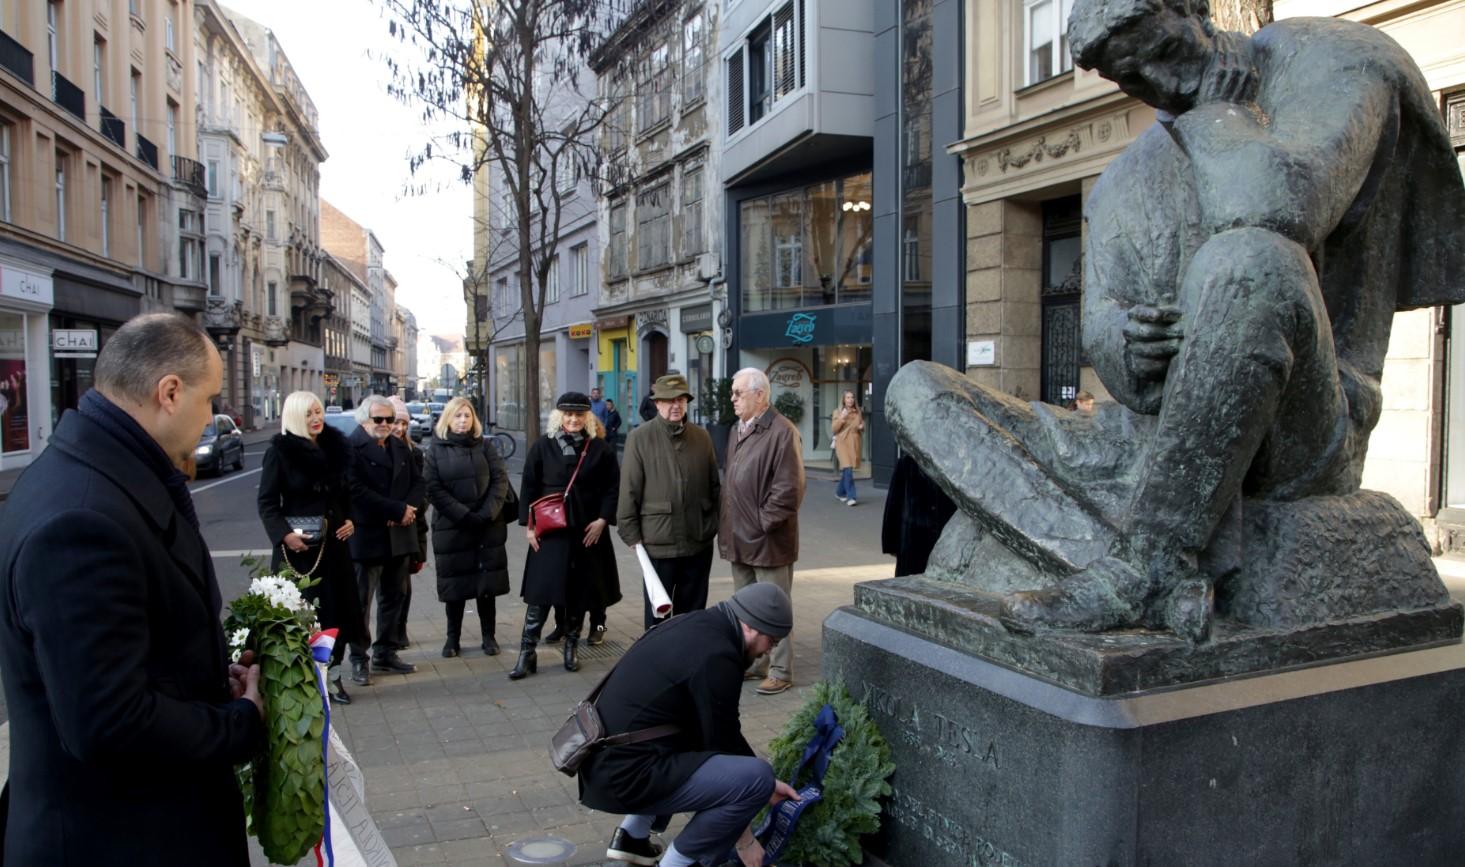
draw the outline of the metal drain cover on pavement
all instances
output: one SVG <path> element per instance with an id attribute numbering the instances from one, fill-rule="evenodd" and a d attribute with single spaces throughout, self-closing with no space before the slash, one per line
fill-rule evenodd
<path id="1" fill-rule="evenodd" d="M 614 659 L 625 653 L 627 647 L 617 640 L 608 639 L 598 646 L 590 646 L 582 640 L 578 647 L 578 656 L 582 659 Z M 563 643 L 556 643 L 552 648 L 558 650 L 563 654 Z"/>
<path id="2" fill-rule="evenodd" d="M 576 852 L 575 845 L 564 839 L 550 836 L 526 838 L 512 842 L 506 849 L 506 854 L 511 861 L 523 864 L 565 864 Z"/>

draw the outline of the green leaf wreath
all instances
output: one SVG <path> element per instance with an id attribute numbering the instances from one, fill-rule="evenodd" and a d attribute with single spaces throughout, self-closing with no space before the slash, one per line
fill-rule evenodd
<path id="1" fill-rule="evenodd" d="M 841 681 L 819 682 L 813 685 L 804 704 L 787 723 L 782 733 L 769 744 L 769 759 L 778 778 L 797 786 L 803 781 L 789 781 L 813 733 L 815 717 L 826 703 L 832 705 L 845 735 L 832 752 L 824 780 L 822 800 L 808 809 L 801 817 L 779 861 L 809 867 L 842 867 L 863 862 L 860 836 L 879 830 L 880 798 L 892 792 L 888 779 L 895 770 L 888 747 L 863 705 L 853 700 Z M 762 821 L 762 813 L 752 824 L 754 828 Z"/>
<path id="2" fill-rule="evenodd" d="M 267 732 L 266 746 L 259 755 L 239 769 L 238 775 L 245 800 L 249 831 L 257 837 L 264 853 L 273 864 L 295 864 L 307 855 L 322 836 L 324 826 L 325 770 L 321 743 L 325 720 L 309 643 L 317 626 L 314 606 L 299 593 L 317 583 L 286 569 L 279 575 L 254 578 L 248 592 L 233 602 L 224 624 L 236 661 L 244 650 L 253 650 L 261 667 L 261 688 Z"/>

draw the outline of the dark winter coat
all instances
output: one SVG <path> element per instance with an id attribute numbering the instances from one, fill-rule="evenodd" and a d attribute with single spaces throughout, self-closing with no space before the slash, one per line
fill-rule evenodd
<path id="1" fill-rule="evenodd" d="M 426 493 L 425 450 L 408 440 L 404 440 L 411 452 L 417 470 L 424 480 L 424 501 L 418 504 L 413 504 L 418 507 L 418 518 L 413 526 L 416 531 L 417 539 L 417 552 L 413 555 L 412 562 L 415 574 L 416 568 L 425 563 L 428 555 L 429 543 L 429 500 Z"/>
<path id="2" fill-rule="evenodd" d="M 753 421 L 747 434 L 740 437 L 737 425 L 729 434 L 718 539 L 721 556 L 730 562 L 762 567 L 777 567 L 792 564 L 797 560 L 799 547 L 798 514 L 805 490 L 801 437 L 794 425 L 774 409 L 770 408 Z"/>
<path id="3" fill-rule="evenodd" d="M 502 513 L 510 487 L 506 464 L 496 448 L 481 436 L 450 434 L 445 438 L 434 438 L 425 454 L 425 471 L 428 496 L 433 509 L 432 529 L 439 601 L 466 601 L 481 597 L 504 595 L 510 590 L 506 549 L 508 515 Z"/>
<path id="4" fill-rule="evenodd" d="M 603 517 L 611 526 L 615 523 L 619 481 L 619 469 L 614 450 L 603 439 L 588 438 L 584 463 L 567 498 L 568 529 L 540 538 L 540 551 L 528 550 L 520 596 L 530 605 L 564 605 L 572 598 L 581 604 L 572 607 L 589 609 L 613 605 L 621 599 L 616 563 L 608 526 L 595 545 L 587 549 L 583 543 L 585 529 L 592 521 Z M 535 441 L 526 456 L 520 492 L 519 524 L 527 526 L 530 503 L 548 494 L 562 492 L 574 473 L 578 456 L 563 455 L 559 436 L 544 436 Z"/>
<path id="5" fill-rule="evenodd" d="M 709 548 L 717 532 L 719 511 L 719 472 L 710 435 L 701 427 L 690 424 L 675 425 L 659 416 L 631 431 L 622 458 L 618 514 L 618 533 L 627 546 L 642 544 L 650 557 L 659 559 L 692 556 Z"/>
<path id="6" fill-rule="evenodd" d="M 888 490 L 882 525 L 882 553 L 896 555 L 895 576 L 923 574 L 929 557 L 956 508 L 944 491 L 924 474 L 910 455 L 902 455 L 895 466 Z"/>
<path id="7" fill-rule="evenodd" d="M 394 437 L 387 437 L 384 448 L 364 428 L 358 427 L 348 439 L 353 452 L 352 473 L 359 484 L 353 492 L 352 515 L 356 530 L 349 541 L 353 559 L 359 561 L 388 559 L 417 553 L 417 528 L 413 526 L 388 526 L 389 521 L 400 522 L 407 505 L 417 506 L 420 514 L 426 495 L 425 483 L 407 445 Z"/>
<path id="8" fill-rule="evenodd" d="M 653 628 L 627 651 L 610 676 L 596 704 L 608 735 L 666 724 L 679 725 L 680 733 L 636 744 L 606 748 L 591 755 L 578 773 L 581 803 L 592 809 L 619 814 L 636 814 L 675 791 L 707 760 L 716 754 L 755 755 L 740 731 L 739 705 L 746 661 L 741 630 L 722 602 L 713 608 L 685 613 Z"/>
<path id="9" fill-rule="evenodd" d="M 220 593 L 206 544 L 150 462 L 107 426 L 73 410 L 63 415 L 46 448 L 19 477 L 0 515 L 0 657 L 10 729 L 9 804 L 4 863 L 18 865 L 195 865 L 249 865 L 242 800 L 233 769 L 263 745 L 264 727 L 252 702 L 230 699 Z M 168 462 L 159 448 L 155 460 Z"/>
<path id="10" fill-rule="evenodd" d="M 271 569 L 277 571 L 286 560 L 282 540 L 293 530 L 286 518 L 324 516 L 326 523 L 325 552 L 314 546 L 303 552 L 290 552 L 287 562 L 301 574 L 314 571 L 313 576 L 322 580 L 305 594 L 318 604 L 319 621 L 325 628 L 339 628 L 338 642 L 364 640 L 368 634 L 357 591 L 354 568 L 348 543 L 337 539 L 336 532 L 350 518 L 353 480 L 351 473 L 352 452 L 344 434 L 326 425 L 314 441 L 291 434 L 277 434 L 264 456 L 257 496 L 258 512 L 272 546 Z"/>

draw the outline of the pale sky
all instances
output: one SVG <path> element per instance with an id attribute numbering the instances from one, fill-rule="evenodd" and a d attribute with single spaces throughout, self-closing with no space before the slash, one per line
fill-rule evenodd
<path id="1" fill-rule="evenodd" d="M 330 157 L 321 166 L 321 196 L 359 223 L 373 231 L 384 246 L 385 266 L 399 282 L 397 303 L 412 310 L 423 333 L 462 335 L 465 315 L 460 275 L 471 252 L 471 191 L 446 164 L 412 176 L 407 157 L 429 139 L 416 106 L 404 106 L 386 94 L 387 70 L 378 53 L 397 49 L 376 0 L 223 0 L 223 4 L 273 31 L 317 108 L 321 138 Z M 427 194 L 407 194 L 406 187 L 428 183 Z"/>

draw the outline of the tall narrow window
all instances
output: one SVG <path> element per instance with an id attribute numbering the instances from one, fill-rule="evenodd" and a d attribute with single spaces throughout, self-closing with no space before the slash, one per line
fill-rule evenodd
<path id="1" fill-rule="evenodd" d="M 137 199 L 135 233 L 137 257 L 137 264 L 140 269 L 146 269 L 145 238 L 146 214 L 146 199 L 140 195 Z"/>
<path id="2" fill-rule="evenodd" d="M 665 265 L 670 261 L 669 200 L 669 184 L 663 183 L 637 195 L 637 269 L 644 269 Z"/>
<path id="3" fill-rule="evenodd" d="M 97 36 L 94 41 L 93 61 L 94 95 L 95 100 L 99 106 L 105 104 L 104 93 L 105 41 Z"/>
<path id="4" fill-rule="evenodd" d="M 216 297 L 221 296 L 221 255 L 217 253 L 211 253 L 209 257 L 209 295 Z"/>
<path id="5" fill-rule="evenodd" d="M 1072 0 L 1027 0 L 1025 7 L 1026 18 L 1027 84 L 1035 84 L 1072 69 L 1072 60 L 1067 37 L 1067 24 L 1072 8 Z"/>
<path id="6" fill-rule="evenodd" d="M 129 86 L 130 102 L 130 123 L 135 137 L 141 134 L 138 124 L 138 105 L 141 74 L 135 69 L 131 71 Z"/>
<path id="7" fill-rule="evenodd" d="M 169 99 L 167 105 L 167 128 L 166 133 L 167 151 L 170 157 L 177 155 L 177 134 L 178 108 L 176 104 Z"/>
<path id="8" fill-rule="evenodd" d="M 274 281 L 267 282 L 267 315 L 273 316 L 277 316 L 277 285 Z"/>
<path id="9" fill-rule="evenodd" d="M 625 276 L 627 268 L 626 206 L 623 202 L 612 207 L 610 211 L 610 241 L 609 276 L 613 279 Z"/>
<path id="10" fill-rule="evenodd" d="M 274 210 L 267 210 L 266 215 L 266 238 L 272 241 L 276 239 L 276 218 Z"/>
<path id="11" fill-rule="evenodd" d="M 705 97 L 705 74 L 704 70 L 705 56 L 705 29 L 703 12 L 699 10 L 684 22 L 683 30 L 682 82 L 683 107 L 691 105 Z"/>
<path id="12" fill-rule="evenodd" d="M 112 182 L 110 178 L 103 176 L 101 180 L 100 201 L 100 219 L 101 251 L 103 256 L 110 257 L 110 203 Z"/>
<path id="13" fill-rule="evenodd" d="M 164 27 L 165 47 L 170 53 L 176 51 L 175 44 L 175 20 L 177 8 L 177 4 L 169 0 L 168 7 L 165 13 Z"/>
<path id="14" fill-rule="evenodd" d="M 64 154 L 58 151 L 55 155 L 55 197 L 57 238 L 62 241 L 67 240 L 66 187 L 66 159 Z"/>
<path id="15" fill-rule="evenodd" d="M 54 73 L 58 71 L 60 59 L 59 28 L 58 21 L 60 0 L 50 0 L 47 4 L 47 32 L 50 70 Z"/>
<path id="16" fill-rule="evenodd" d="M 11 124 L 0 123 L 0 220 L 11 222 L 11 134 L 12 128 Z"/>
<path id="17" fill-rule="evenodd" d="M 571 296 L 585 295 L 588 291 L 588 245 L 583 243 L 571 248 Z"/>
<path id="18" fill-rule="evenodd" d="M 207 179 L 208 194 L 210 198 L 216 198 L 220 196 L 219 181 L 219 177 L 220 165 L 218 160 L 208 160 Z"/>
<path id="19" fill-rule="evenodd" d="M 703 236 L 703 168 L 699 165 L 684 171 L 682 185 L 682 239 L 682 256 L 686 258 L 704 252 Z"/>
<path id="20" fill-rule="evenodd" d="M 556 303 L 559 299 L 560 295 L 559 276 L 559 264 L 558 255 L 552 258 L 548 275 L 545 299 L 546 304 Z"/>

